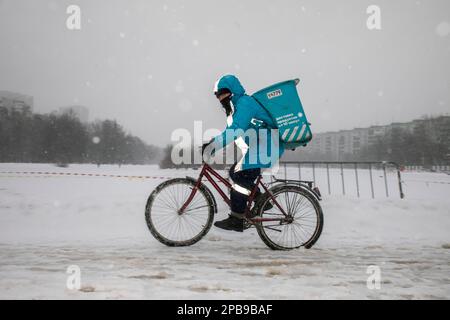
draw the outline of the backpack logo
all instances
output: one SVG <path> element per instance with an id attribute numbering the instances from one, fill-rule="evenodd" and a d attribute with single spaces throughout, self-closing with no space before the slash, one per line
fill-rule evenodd
<path id="1" fill-rule="evenodd" d="M 277 89 L 277 90 L 267 93 L 267 97 L 268 99 L 272 99 L 278 97 L 283 95 L 281 94 L 283 94 L 281 89 Z"/>

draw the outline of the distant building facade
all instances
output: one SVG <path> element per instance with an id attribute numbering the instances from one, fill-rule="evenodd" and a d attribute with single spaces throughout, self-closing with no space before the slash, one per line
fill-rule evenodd
<path id="1" fill-rule="evenodd" d="M 7 91 L 0 91 L 0 113 L 10 113 L 14 112 L 29 113 L 31 114 L 33 110 L 33 104 L 34 100 L 32 96 L 30 96 L 18 93 Z"/>
<path id="2" fill-rule="evenodd" d="M 450 153 L 450 116 L 446 115 L 433 118 L 419 119 L 404 123 L 393 123 L 388 125 L 374 126 L 366 128 L 357 128 L 350 130 L 343 130 L 335 132 L 313 133 L 313 138 L 310 144 L 305 148 L 299 148 L 294 154 L 313 155 L 326 158 L 332 161 L 344 161 L 347 156 L 358 153 L 361 149 L 374 143 L 386 135 L 398 129 L 404 131 L 411 133 L 421 130 L 434 141 L 446 145 Z"/>
<path id="3" fill-rule="evenodd" d="M 59 114 L 69 114 L 71 113 L 77 117 L 81 122 L 86 123 L 89 121 L 89 112 L 88 108 L 84 106 L 75 105 L 73 106 L 68 106 L 59 108 L 58 113 Z"/>

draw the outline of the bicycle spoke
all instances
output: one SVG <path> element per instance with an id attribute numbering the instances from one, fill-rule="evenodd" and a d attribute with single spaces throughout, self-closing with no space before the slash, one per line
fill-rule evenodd
<path id="1" fill-rule="evenodd" d="M 303 204 L 303 200 L 304 202 L 306 198 L 305 197 L 301 197 L 299 200 L 298 202 L 297 200 L 293 213 L 293 215 L 294 217 L 296 213 L 299 212 Z"/>
<path id="2" fill-rule="evenodd" d="M 296 212 L 302 212 L 305 207 L 309 207 L 313 206 L 309 203 L 305 203 L 301 205 Z"/>
<path id="3" fill-rule="evenodd" d="M 297 228 L 296 228 L 297 226 L 296 225 L 292 225 L 292 229 L 294 230 L 294 234 L 297 236 L 298 234 L 299 238 L 300 236 L 301 242 L 300 244 L 305 243 L 305 241 L 303 237 L 301 232 L 299 230 L 299 233 L 297 233 Z"/>
<path id="4" fill-rule="evenodd" d="M 175 202 L 174 201 L 170 194 L 169 190 L 164 190 L 166 191 L 165 193 L 161 192 L 158 195 L 162 201 L 165 201 L 171 208 L 176 210 L 178 209 Z"/>
<path id="5" fill-rule="evenodd" d="M 309 234 L 307 233 L 306 233 L 304 229 L 299 225 L 296 226 L 302 231 L 304 232 L 300 234 Z M 303 240 L 303 237 L 302 240 L 303 242 L 307 242 Z"/>
<path id="6" fill-rule="evenodd" d="M 276 229 L 272 226 L 264 226 L 264 228 L 279 232 L 282 232 L 282 230 Z M 278 225 L 273 225 L 276 226 Z"/>
<path id="7" fill-rule="evenodd" d="M 206 204 L 204 205 L 198 206 L 191 208 L 191 205 L 188 206 L 189 209 L 187 209 L 183 212 L 186 212 L 184 213 L 197 210 L 203 208 L 210 207 Z"/>

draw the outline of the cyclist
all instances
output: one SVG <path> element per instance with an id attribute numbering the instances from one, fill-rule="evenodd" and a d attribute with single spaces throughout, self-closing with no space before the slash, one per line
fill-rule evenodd
<path id="1" fill-rule="evenodd" d="M 215 226 L 222 229 L 243 232 L 244 228 L 244 214 L 249 196 L 255 184 L 255 180 L 261 173 L 261 168 L 271 168 L 284 152 L 284 148 L 277 135 L 272 136 L 271 129 L 275 128 L 275 124 L 266 110 L 253 98 L 247 95 L 238 78 L 233 75 L 227 75 L 220 78 L 215 84 L 214 93 L 221 104 L 227 116 L 227 127 L 221 134 L 202 146 L 202 156 L 207 149 L 211 154 L 234 141 L 241 152 L 242 158 L 230 168 L 230 177 L 234 183 L 230 194 L 231 204 L 231 212 L 226 220 L 214 222 Z"/>

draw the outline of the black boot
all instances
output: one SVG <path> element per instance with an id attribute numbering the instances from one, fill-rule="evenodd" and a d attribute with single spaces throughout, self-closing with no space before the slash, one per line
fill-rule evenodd
<path id="1" fill-rule="evenodd" d="M 258 190 L 255 196 L 255 198 L 254 202 L 257 203 L 264 197 L 264 194 L 260 191 Z M 273 205 L 269 202 L 271 201 L 267 202 L 265 206 L 264 207 L 264 211 L 267 211 L 273 208 Z"/>
<path id="2" fill-rule="evenodd" d="M 219 228 L 226 230 L 241 232 L 245 231 L 244 230 L 244 223 L 243 214 L 231 213 L 227 219 L 220 221 L 215 222 L 214 225 Z"/>

